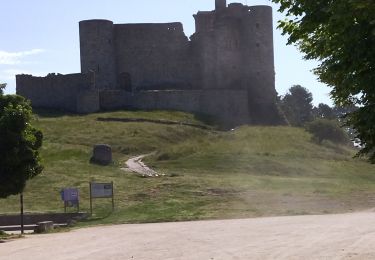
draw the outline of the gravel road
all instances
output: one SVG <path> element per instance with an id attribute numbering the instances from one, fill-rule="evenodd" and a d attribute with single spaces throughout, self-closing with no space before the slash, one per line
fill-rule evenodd
<path id="1" fill-rule="evenodd" d="M 69 232 L 43 235 L 28 235 L 26 238 L 0 244 L 0 259 L 23 260 L 98 260 L 107 259 L 111 260 L 140 259 L 208 259 L 289 259 L 375 259 L 375 212 L 364 212 L 358 213 L 316 216 L 275 217 L 247 219 L 170 223 L 105 226 L 81 229 Z"/>

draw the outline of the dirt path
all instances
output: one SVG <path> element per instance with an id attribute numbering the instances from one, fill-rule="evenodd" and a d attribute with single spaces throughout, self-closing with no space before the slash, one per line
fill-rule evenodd
<path id="1" fill-rule="evenodd" d="M 33 236 L 0 245 L 0 259 L 25 260 L 84 260 L 88 259 L 93 260 L 109 259 L 114 260 L 137 259 L 197 259 L 201 260 L 220 259 L 304 259 L 375 259 L 375 212 L 317 216 L 278 217 L 250 219 L 150 224 L 122 225 L 81 229 L 66 233 Z"/>
<path id="2" fill-rule="evenodd" d="M 142 155 L 134 157 L 133 157 L 126 161 L 126 164 L 127 168 L 123 168 L 123 170 L 133 172 L 145 177 L 158 177 L 159 175 L 158 173 L 150 168 L 142 162 L 142 159 L 149 155 Z"/>

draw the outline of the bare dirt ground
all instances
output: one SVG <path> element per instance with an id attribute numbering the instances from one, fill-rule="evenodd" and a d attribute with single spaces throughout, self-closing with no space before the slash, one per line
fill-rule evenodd
<path id="1" fill-rule="evenodd" d="M 142 162 L 142 159 L 149 155 L 138 155 L 140 156 L 133 157 L 126 161 L 126 164 L 127 168 L 123 168 L 123 170 L 136 173 L 142 176 L 147 177 L 158 177 L 159 175 L 157 172 L 147 166 L 147 165 Z"/>
<path id="2" fill-rule="evenodd" d="M 108 226 L 80 229 L 69 232 L 43 235 L 29 235 L 23 239 L 0 244 L 0 259 L 25 260 L 31 259 L 36 260 L 74 260 L 88 259 L 93 260 L 111 259 L 109 260 L 139 259 L 274 259 L 375 259 L 375 212 L 370 212 L 332 215 L 312 216 L 276 217 L 249 219 L 207 221 L 151 224 L 143 224 Z"/>

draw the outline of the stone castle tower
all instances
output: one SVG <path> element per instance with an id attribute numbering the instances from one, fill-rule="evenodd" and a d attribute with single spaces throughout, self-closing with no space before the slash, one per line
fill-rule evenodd
<path id="1" fill-rule="evenodd" d="M 116 24 L 107 20 L 88 20 L 80 22 L 81 73 L 68 75 L 50 75 L 44 78 L 21 75 L 17 75 L 17 92 L 31 99 L 34 106 L 56 108 L 80 112 L 129 108 L 144 109 L 164 109 L 179 110 L 209 115 L 214 117 L 222 124 L 229 127 L 244 124 L 282 124 L 276 104 L 273 44 L 272 9 L 268 6 L 248 6 L 238 3 L 226 4 L 226 0 L 215 0 L 215 11 L 198 12 L 195 16 L 196 31 L 189 39 L 184 33 L 182 23 L 142 24 Z"/>

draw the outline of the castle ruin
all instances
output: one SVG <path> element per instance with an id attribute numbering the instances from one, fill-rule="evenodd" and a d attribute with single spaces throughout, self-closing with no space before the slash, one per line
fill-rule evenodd
<path id="1" fill-rule="evenodd" d="M 248 6 L 238 3 L 226 4 L 226 0 L 216 0 L 214 11 L 198 12 L 195 17 L 196 32 L 189 38 L 185 36 L 182 23 L 134 24 L 115 24 L 107 20 L 88 20 L 79 22 L 81 62 L 81 73 L 65 75 L 50 74 L 45 77 L 35 77 L 31 75 L 16 75 L 17 93 L 31 100 L 34 107 L 48 108 L 81 113 L 90 113 L 102 110 L 131 109 L 155 110 L 156 109 L 177 110 L 203 114 L 215 117 L 222 124 L 229 127 L 245 124 L 278 124 L 282 122 L 277 108 L 276 101 L 273 43 L 272 7 L 268 6 Z"/>

